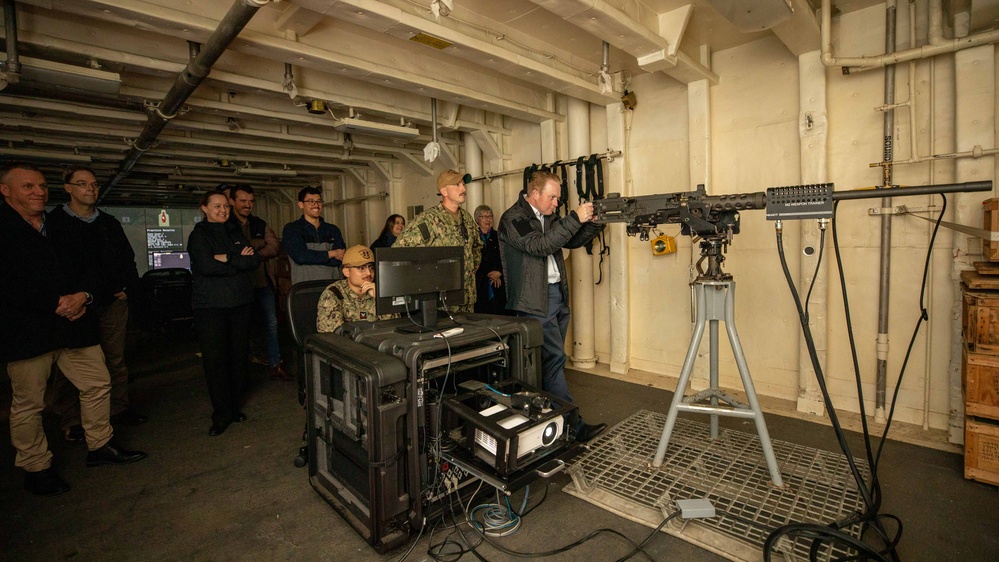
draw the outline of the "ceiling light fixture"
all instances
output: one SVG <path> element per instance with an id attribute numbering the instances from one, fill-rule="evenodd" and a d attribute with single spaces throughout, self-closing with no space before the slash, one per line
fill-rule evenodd
<path id="1" fill-rule="evenodd" d="M 416 138 L 420 133 L 419 129 L 402 125 L 396 125 L 364 120 L 354 116 L 334 120 L 334 129 L 343 133 L 394 137 L 410 139 Z"/>
<path id="2" fill-rule="evenodd" d="M 59 162 L 64 163 L 92 163 L 92 157 L 78 154 L 59 152 L 50 152 L 41 150 L 31 149 L 5 148 L 3 151 L 4 156 L 14 156 L 22 158 L 26 158 Z"/>
<path id="3" fill-rule="evenodd" d="M 297 171 L 285 168 L 255 168 L 248 165 L 247 166 L 235 168 L 235 175 L 238 176 L 245 175 L 278 177 L 297 177 Z"/>
<path id="4" fill-rule="evenodd" d="M 94 69 L 27 57 L 20 57 L 22 68 L 18 84 L 9 86 L 13 91 L 39 89 L 43 89 L 105 97 L 116 97 L 120 94 L 121 83 L 120 74 Z"/>

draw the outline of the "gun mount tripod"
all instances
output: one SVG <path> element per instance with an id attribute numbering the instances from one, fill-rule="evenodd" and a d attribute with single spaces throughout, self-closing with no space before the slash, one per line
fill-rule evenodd
<path id="1" fill-rule="evenodd" d="M 723 252 L 740 229 L 740 211 L 766 209 L 766 219 L 775 221 L 832 218 L 834 201 L 981 191 L 992 190 L 992 181 L 983 181 L 885 189 L 835 192 L 831 183 L 769 188 L 764 192 L 723 195 L 707 195 L 702 184 L 695 191 L 639 196 L 622 196 L 612 193 L 606 198 L 594 201 L 595 221 L 601 224 L 626 222 L 626 234 L 648 240 L 649 231 L 662 224 L 677 224 L 683 235 L 700 236 L 701 258 L 697 261 L 698 277 L 691 283 L 696 299 L 695 327 L 653 464 L 656 468 L 662 465 L 678 412 L 685 411 L 706 414 L 711 417 L 711 436 L 717 438 L 717 417 L 721 415 L 754 419 L 773 484 L 779 487 L 783 485 L 767 430 L 734 323 L 734 302 L 735 284 L 731 275 L 722 272 Z M 718 321 L 724 321 L 749 404 L 743 404 L 718 388 Z M 708 389 L 688 397 L 684 396 L 705 327 L 709 328 L 710 356 L 710 384 Z M 835 427 L 839 427 L 829 401 L 827 406 Z M 817 377 L 821 368 L 813 364 Z M 851 457 L 847 446 L 843 452 Z M 707 270 L 701 267 L 707 260 Z"/>
<path id="2" fill-rule="evenodd" d="M 696 317 L 695 325 L 653 463 L 657 468 L 662 465 L 679 411 L 710 415 L 710 435 L 713 440 L 718 438 L 718 416 L 736 417 L 754 420 L 772 482 L 776 487 L 784 487 L 767 428 L 751 377 L 735 324 L 734 315 L 736 285 L 731 274 L 723 272 L 721 268 L 724 258 L 723 252 L 729 241 L 729 235 L 716 235 L 703 238 L 700 242 L 701 258 L 697 261 L 698 277 L 691 283 L 695 297 Z M 747 397 L 748 405 L 719 389 L 719 321 L 724 321 L 729 341 Z M 709 334 L 709 388 L 686 397 L 685 390 L 689 382 L 706 326 Z M 707 259 L 707 269 L 703 270 L 701 265 Z"/>

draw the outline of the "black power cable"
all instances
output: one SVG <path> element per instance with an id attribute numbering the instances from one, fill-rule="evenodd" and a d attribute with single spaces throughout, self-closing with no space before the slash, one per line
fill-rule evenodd
<path id="1" fill-rule="evenodd" d="M 809 353 L 830 419 L 865 503 L 865 512 L 845 522 L 839 522 L 829 526 L 801 523 L 789 524 L 771 532 L 764 545 L 764 559 L 769 560 L 773 548 L 780 536 L 789 535 L 811 539 L 810 560 L 816 560 L 820 545 L 835 542 L 854 549 L 859 553 L 839 560 L 900 560 L 896 549 L 901 537 L 903 523 L 896 515 L 879 513 L 881 502 L 881 490 L 879 476 L 879 463 L 891 424 L 905 371 L 921 325 L 929 316 L 925 306 L 926 285 L 933 246 L 947 205 L 946 197 L 941 194 L 943 205 L 931 235 L 924 264 L 919 303 L 919 316 L 898 375 L 886 424 L 875 454 L 872 449 L 864 402 L 862 382 L 856 348 L 842 259 L 839 246 L 835 219 L 838 201 L 834 203 L 833 218 L 833 238 L 850 344 L 862 423 L 865 448 L 871 474 L 870 488 L 866 485 L 854 462 L 828 393 L 808 324 L 808 299 L 811 293 L 811 286 L 803 309 L 786 263 L 782 240 L 782 228 L 777 229 L 777 243 L 783 271 L 797 308 Z M 863 523 L 864 530 L 873 530 L 885 546 L 881 551 L 876 551 L 865 542 L 838 530 L 858 522 Z M 882 520 L 895 521 L 896 527 L 894 535 L 890 537 Z M 823 226 L 816 276 L 821 262 L 825 230 Z"/>
<path id="2" fill-rule="evenodd" d="M 866 558 L 874 560 L 887 560 L 882 554 L 860 540 L 838 529 L 850 526 L 859 521 L 874 527 L 880 527 L 880 522 L 876 515 L 876 507 L 870 491 L 854 459 L 845 435 L 831 400 L 810 329 L 807 315 L 795 286 L 788 267 L 783 245 L 783 227 L 778 221 L 777 236 L 777 247 L 783 272 L 796 307 L 812 366 L 823 397 L 825 406 L 841 449 L 844 454 L 865 505 L 865 513 L 831 525 L 804 523 L 792 523 L 778 528 L 769 535 L 764 544 L 764 561 L 769 562 L 776 542 L 784 535 L 792 535 L 813 539 L 809 560 L 816 560 L 820 544 L 835 542 L 848 545 L 862 553 Z M 882 528 L 878 534 L 886 536 Z M 893 547 L 886 545 L 893 552 Z M 823 240 L 825 234 L 822 227 Z M 873 516 L 865 515 L 873 512 Z"/>

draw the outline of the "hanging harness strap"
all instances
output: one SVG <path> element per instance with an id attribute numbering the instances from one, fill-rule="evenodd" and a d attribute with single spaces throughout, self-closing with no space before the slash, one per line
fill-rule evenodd
<path id="1" fill-rule="evenodd" d="M 586 193 L 584 181 L 584 177 L 585 157 L 582 156 L 577 159 L 575 164 L 576 168 L 576 189 L 580 204 L 586 199 Z"/>
<path id="2" fill-rule="evenodd" d="M 601 160 L 597 154 L 592 154 L 585 163 L 586 173 L 586 191 L 590 201 L 602 199 L 604 194 L 604 180 Z"/>
<path id="3" fill-rule="evenodd" d="M 524 169 L 523 185 L 522 194 L 527 194 L 528 190 L 528 186 L 530 179 L 534 172 L 538 170 L 538 166 L 536 164 L 532 164 Z"/>
<path id="4" fill-rule="evenodd" d="M 569 180 L 567 167 L 567 163 L 563 161 L 559 161 L 554 164 L 559 167 L 561 184 L 560 209 L 566 210 L 565 215 L 568 215 L 569 197 Z"/>

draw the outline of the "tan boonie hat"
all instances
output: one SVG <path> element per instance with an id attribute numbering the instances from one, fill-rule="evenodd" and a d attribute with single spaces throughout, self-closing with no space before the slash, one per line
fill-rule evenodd
<path id="1" fill-rule="evenodd" d="M 448 169 L 440 174 L 437 179 L 437 188 L 439 192 L 444 187 L 448 185 L 456 185 L 461 182 L 467 184 L 471 182 L 471 174 L 462 174 L 452 169 Z"/>
<path id="2" fill-rule="evenodd" d="M 346 250 L 342 263 L 343 266 L 354 267 L 367 264 L 374 262 L 374 254 L 368 247 L 361 245 L 356 245 Z"/>

